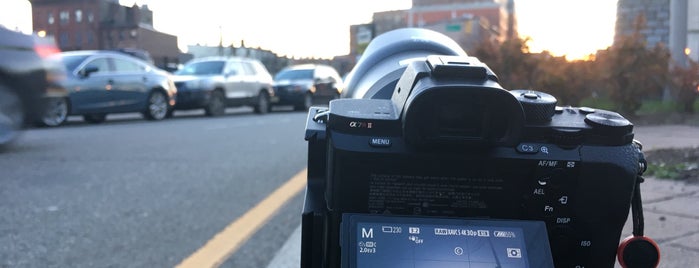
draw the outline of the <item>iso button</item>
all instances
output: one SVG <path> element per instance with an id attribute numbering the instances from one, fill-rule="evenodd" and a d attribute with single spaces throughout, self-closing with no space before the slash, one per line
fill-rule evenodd
<path id="1" fill-rule="evenodd" d="M 369 139 L 369 145 L 372 147 L 380 148 L 384 148 L 391 147 L 392 145 L 392 140 L 389 138 L 373 137 Z"/>
<path id="2" fill-rule="evenodd" d="M 540 148 L 540 146 L 535 144 L 524 143 L 520 143 L 522 144 L 517 145 L 516 150 L 517 152 L 525 154 L 535 154 L 539 152 Z"/>

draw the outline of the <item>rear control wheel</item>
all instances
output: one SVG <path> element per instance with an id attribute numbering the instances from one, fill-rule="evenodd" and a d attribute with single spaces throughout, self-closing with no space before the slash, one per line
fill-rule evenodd
<path id="1" fill-rule="evenodd" d="M 83 115 L 83 119 L 87 122 L 89 123 L 96 124 L 103 123 L 106 119 L 106 114 L 86 114 L 88 115 Z"/>
<path id="2" fill-rule="evenodd" d="M 59 126 L 65 122 L 68 116 L 68 112 L 69 108 L 67 98 L 52 98 L 47 101 L 47 106 L 45 111 L 42 117 L 39 122 L 38 122 L 40 126 L 55 127 Z"/>
<path id="3" fill-rule="evenodd" d="M 257 99 L 257 101 L 254 108 L 255 113 L 262 114 L 268 113 L 271 109 L 271 107 L 269 97 L 264 91 L 262 91 L 258 94 Z"/>
<path id="4" fill-rule="evenodd" d="M 225 112 L 225 101 L 223 93 L 220 91 L 216 90 L 211 93 L 211 96 L 208 104 L 205 109 L 205 114 L 208 116 L 220 116 L 224 114 Z"/>
<path id="5" fill-rule="evenodd" d="M 167 98 L 163 92 L 157 90 L 150 93 L 148 100 L 148 105 L 143 113 L 145 118 L 149 120 L 161 120 L 167 117 L 168 113 L 168 103 Z"/>

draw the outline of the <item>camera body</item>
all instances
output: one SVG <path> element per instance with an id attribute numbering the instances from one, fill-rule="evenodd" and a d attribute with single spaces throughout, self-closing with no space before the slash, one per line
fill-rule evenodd
<path id="1" fill-rule="evenodd" d="M 589 108 L 557 107 L 555 97 L 542 92 L 523 90 L 507 91 L 498 84 L 496 75 L 475 57 L 431 55 L 407 64 L 389 99 L 339 99 L 331 101 L 328 108 L 312 107 L 308 115 L 305 138 L 308 142 L 308 181 L 302 218 L 302 267 L 347 267 L 347 255 L 343 250 L 343 214 L 423 217 L 429 219 L 494 219 L 514 221 L 536 221 L 544 223 L 555 267 L 613 267 L 621 233 L 630 209 L 630 203 L 643 157 L 640 147 L 633 140 L 633 125 L 617 113 Z"/>

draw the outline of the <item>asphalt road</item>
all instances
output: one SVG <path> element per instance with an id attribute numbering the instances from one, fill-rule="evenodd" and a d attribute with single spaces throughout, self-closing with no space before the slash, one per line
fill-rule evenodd
<path id="1" fill-rule="evenodd" d="M 9 150 L 0 153 L 0 267 L 173 267 L 203 246 L 206 242 L 281 185 L 306 167 L 306 143 L 303 138 L 306 114 L 301 112 L 279 111 L 265 115 L 258 115 L 244 109 L 237 109 L 220 118 L 209 118 L 200 113 L 175 114 L 175 118 L 157 122 L 146 121 L 135 115 L 109 117 L 107 123 L 91 125 L 73 118 L 64 126 L 57 128 L 37 128 L 27 130 Z M 245 244 L 224 263 L 222 267 L 264 267 L 271 259 L 299 224 L 302 199 L 300 194 L 295 196 Z"/>

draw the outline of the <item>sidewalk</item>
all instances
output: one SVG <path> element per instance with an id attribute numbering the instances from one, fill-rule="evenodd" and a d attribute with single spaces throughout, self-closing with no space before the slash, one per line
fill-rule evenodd
<path id="1" fill-rule="evenodd" d="M 695 127 L 683 125 L 664 125 L 660 126 L 634 126 L 635 139 L 642 142 L 644 151 L 655 149 L 668 148 L 674 148 L 695 147 L 699 146 L 699 127 Z"/>
<path id="2" fill-rule="evenodd" d="M 699 267 L 699 184 L 688 184 L 681 182 L 651 178 L 647 178 L 641 186 L 644 211 L 645 225 L 644 234 L 657 242 L 661 251 L 661 258 L 659 267 Z M 681 125 L 666 125 L 664 126 L 638 126 L 634 128 L 636 134 L 635 138 L 644 145 L 644 152 L 655 149 L 668 148 L 699 147 L 699 127 L 693 127 Z M 628 220 L 621 239 L 631 235 L 631 225 Z"/>
<path id="3" fill-rule="evenodd" d="M 699 185 L 686 184 L 678 182 L 651 178 L 647 178 L 641 186 L 644 211 L 645 235 L 654 239 L 661 249 L 661 258 L 659 267 L 699 267 L 699 210 L 697 206 L 699 202 Z M 622 239 L 631 235 L 632 231 L 631 223 L 628 219 L 622 235 Z"/>

